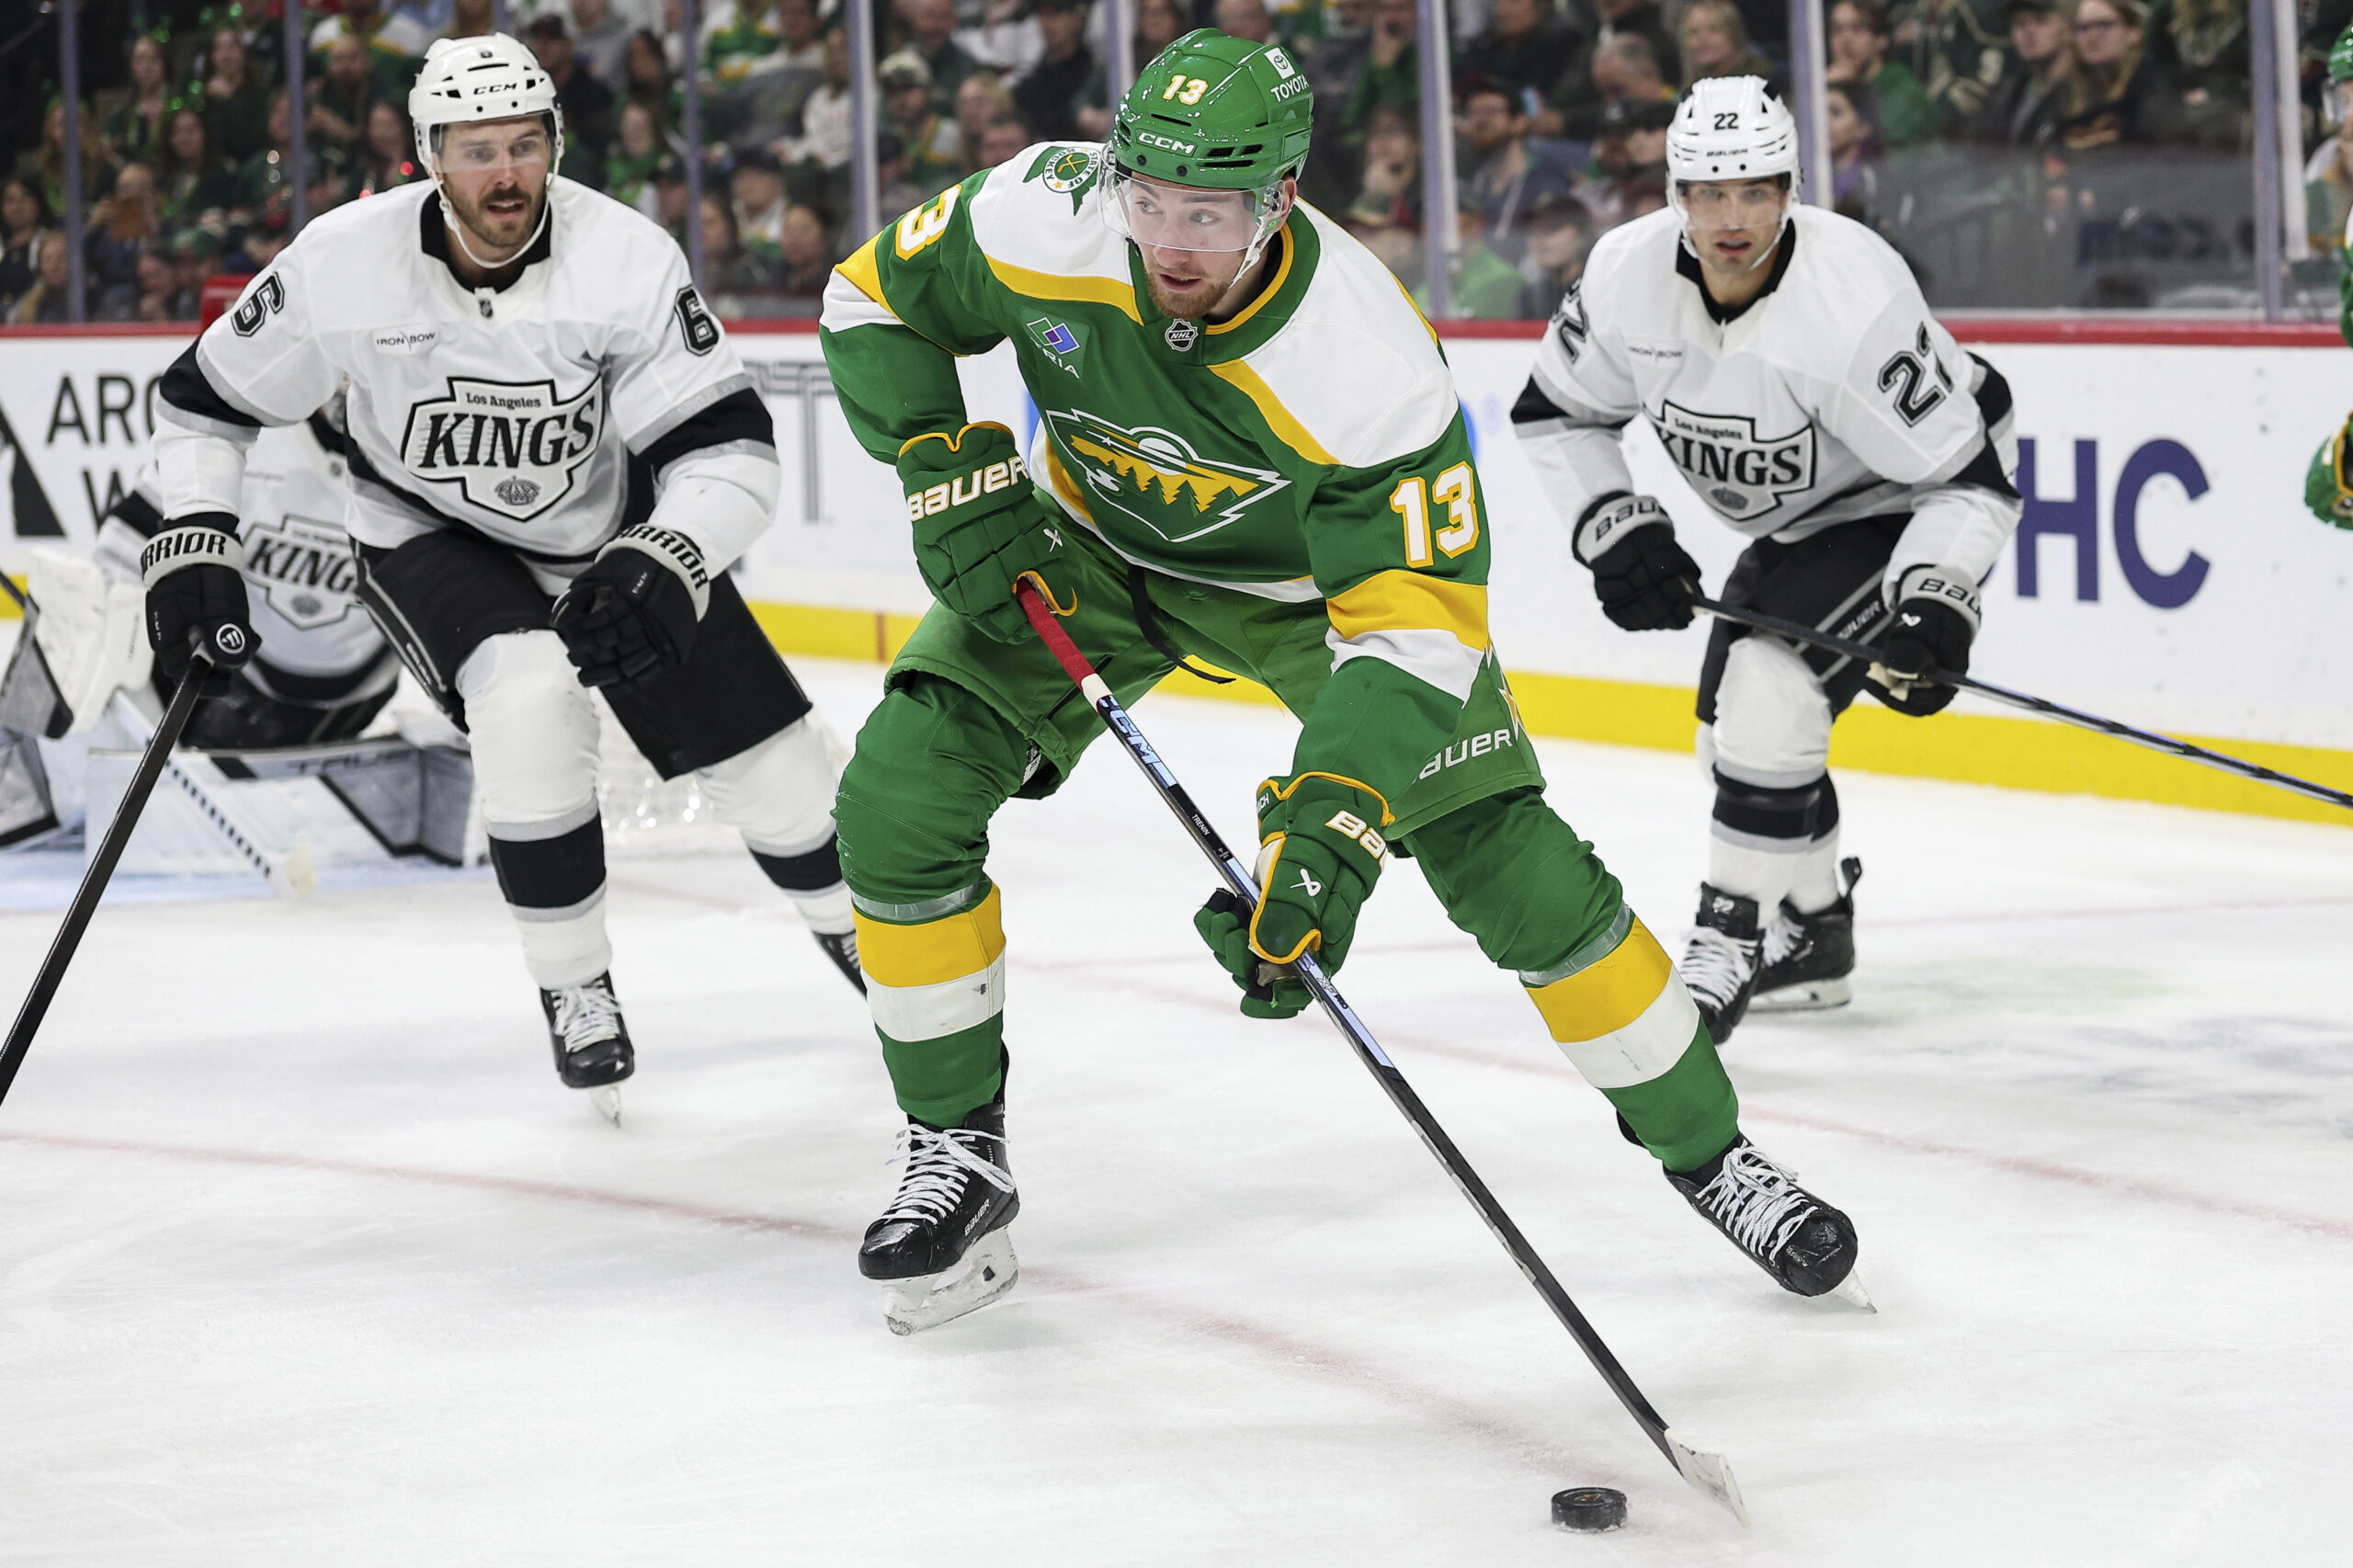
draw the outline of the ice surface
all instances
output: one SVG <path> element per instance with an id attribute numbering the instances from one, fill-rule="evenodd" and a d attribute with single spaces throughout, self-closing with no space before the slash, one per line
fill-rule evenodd
<path id="1" fill-rule="evenodd" d="M 1247 1023 L 1188 927 L 1211 876 L 1120 754 L 1104 745 L 1054 801 L 1009 807 L 995 839 L 1011 949 L 1013 1160 L 1023 1187 L 1018 1289 L 974 1317 L 902 1341 L 853 1266 L 855 1236 L 889 1196 L 895 1111 L 862 1010 L 746 857 L 617 864 L 609 906 L 641 1065 L 619 1131 L 557 1083 L 508 923 L 483 872 L 328 884 L 303 904 L 151 885 L 103 908 L 0 1121 L 0 1558 L 13 1563 L 1388 1563 L 2304 1565 L 2353 1558 L 2353 830 L 1848 775 L 1847 848 L 1866 858 L 1856 1004 L 1843 1012 L 1751 1019 L 1727 1052 L 1756 1141 L 1857 1217 L 1878 1315 L 1786 1297 L 1688 1211 L 1544 1039 L 1534 1012 L 1444 919 L 1409 864 L 1385 878 L 1343 980 L 1347 994 L 1663 1414 L 1736 1467 L 1754 1529 L 1688 1490 L 1628 1419 L 1325 1022 Z M 1662 935 L 1680 929 L 1703 864 L 1706 788 L 1688 758 L 1548 742 L 1553 801 L 1601 846 Z M 1290 724 L 1273 710 L 1155 698 L 1138 717 L 1230 837 L 1245 833 L 1251 786 L 1289 756 Z M 47 944 L 71 876 L 0 858 L 0 998 L 11 1013 Z M 1628 1529 L 1586 1540 L 1551 1528 L 1548 1496 L 1575 1483 L 1626 1491 Z M 873 668 L 809 664 L 805 677 L 845 733 L 878 690 Z"/>

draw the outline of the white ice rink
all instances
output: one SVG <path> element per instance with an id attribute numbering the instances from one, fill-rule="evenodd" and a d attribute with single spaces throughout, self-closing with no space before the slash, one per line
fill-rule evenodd
<path id="1" fill-rule="evenodd" d="M 1022 1281 L 999 1305 L 910 1341 L 890 1336 L 852 1253 L 890 1189 L 894 1108 L 863 1010 L 743 855 L 617 864 L 609 908 L 641 1065 L 618 1131 L 554 1079 L 532 990 L 487 872 L 322 892 L 302 904 L 135 887 L 103 909 L 0 1119 L 0 1560 L 9 1564 L 1063 1563 L 2012 1565 L 2346 1564 L 2353 1552 L 2353 823 L 2342 829 L 1847 774 L 1847 848 L 1865 857 L 1857 1004 L 1841 1013 L 1747 1022 L 1726 1052 L 1756 1140 L 1856 1218 L 1878 1316 L 1787 1297 L 1687 1210 L 1547 1041 L 1532 1007 L 1449 926 L 1409 864 L 1385 877 L 1343 980 L 1351 998 L 1661 1411 L 1733 1459 L 1756 1522 L 1748 1531 L 1679 1483 L 1325 1022 L 1248 1023 L 1188 926 L 1211 877 L 1121 755 L 1102 745 L 1056 801 L 1007 808 L 995 843 L 1011 947 L 1011 1115 Z M 1552 802 L 1598 845 L 1662 936 L 1681 930 L 1703 862 L 1707 789 L 1688 757 L 1547 742 Z M 1154 699 L 1138 718 L 1231 835 L 1245 829 L 1251 785 L 1288 759 L 1291 727 L 1270 710 Z M 64 883 L 1 858 L 0 999 L 11 1015 L 51 935 Z M 1550 1527 L 1549 1494 L 1582 1483 L 1627 1492 L 1629 1528 L 1583 1539 Z M 877 693 L 875 668 L 809 663 L 803 673 L 845 734 Z"/>

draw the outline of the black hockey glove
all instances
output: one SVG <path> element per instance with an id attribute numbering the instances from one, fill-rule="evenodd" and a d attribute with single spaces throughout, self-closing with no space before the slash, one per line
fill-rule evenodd
<path id="1" fill-rule="evenodd" d="M 1926 678 L 1930 671 L 1966 675 L 1971 643 L 1981 619 L 1980 600 L 1974 585 L 1964 575 L 1936 567 L 1915 566 L 1904 573 L 1895 599 L 1893 621 L 1882 642 L 1883 655 L 1866 676 L 1866 683 L 1883 704 L 1909 716 L 1927 716 L 1941 710 L 1954 699 L 1956 687 Z"/>
<path id="2" fill-rule="evenodd" d="M 1676 540 L 1671 522 L 1654 497 L 1620 494 L 1603 497 L 1588 507 L 1573 535 L 1573 553 L 1593 572 L 1596 591 L 1605 613 L 1612 622 L 1628 631 L 1675 630 L 1690 625 L 1696 614 L 1692 601 L 1699 593 L 1699 568 Z"/>
<path id="3" fill-rule="evenodd" d="M 1311 997 L 1302 983 L 1269 972 L 1312 949 L 1327 972 L 1336 972 L 1347 955 L 1359 910 L 1377 881 L 1386 846 L 1379 829 L 1392 819 L 1382 797 L 1369 786 L 1327 773 L 1309 772 L 1287 780 L 1267 779 L 1257 793 L 1262 846 L 1256 869 L 1260 901 L 1246 927 L 1232 894 L 1214 895 L 1195 918 L 1198 932 L 1245 992 L 1242 1012 L 1256 1017 L 1290 1017 L 1304 1008 Z"/>
<path id="4" fill-rule="evenodd" d="M 1034 489 L 1009 429 L 997 423 L 966 425 L 953 436 L 936 432 L 913 438 L 901 448 L 896 465 L 904 486 L 918 571 L 939 601 L 997 642 L 1020 642 L 1033 635 L 1026 617 L 1012 594 L 1022 576 L 1034 573 L 1058 608 L 1075 599 L 1051 581 L 1070 560 L 1062 535 L 1064 519 Z"/>
<path id="5" fill-rule="evenodd" d="M 649 523 L 625 528 L 572 583 L 554 606 L 551 621 L 585 687 L 619 685 L 685 661 L 709 599 L 708 580 L 699 546 L 676 531 Z"/>
<path id="6" fill-rule="evenodd" d="M 243 552 L 234 517 L 223 513 L 203 513 L 175 520 L 148 541 L 142 554 L 147 630 L 157 669 L 166 684 L 176 687 L 189 667 L 197 645 L 207 645 L 213 665 L 199 690 L 215 697 L 230 688 L 230 672 L 243 665 L 259 643 L 251 628 L 249 601 L 242 573 Z"/>

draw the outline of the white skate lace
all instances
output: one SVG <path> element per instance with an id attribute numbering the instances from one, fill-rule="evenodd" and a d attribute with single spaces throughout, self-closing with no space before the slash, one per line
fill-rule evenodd
<path id="1" fill-rule="evenodd" d="M 1696 927 L 1688 940 L 1679 967 L 1687 990 L 1703 995 L 1714 1006 L 1726 1006 L 1753 975 L 1757 962 L 1758 944 L 1755 939 L 1744 941 L 1730 937 L 1711 926 Z"/>
<path id="2" fill-rule="evenodd" d="M 996 1135 L 975 1130 L 954 1129 L 942 1131 L 912 1124 L 902 1131 L 891 1163 L 904 1161 L 906 1167 L 898 1194 L 880 1220 L 909 1219 L 932 1222 L 943 1218 L 960 1202 L 970 1176 L 975 1174 L 1006 1193 L 1015 1190 L 1010 1174 L 978 1153 L 983 1142 L 1002 1142 Z"/>
<path id="3" fill-rule="evenodd" d="M 1790 908 L 1785 904 L 1777 910 L 1763 937 L 1762 968 L 1769 969 L 1787 960 L 1802 945 L 1806 927 L 1802 920 L 1792 917 Z"/>
<path id="4" fill-rule="evenodd" d="M 587 1047 L 617 1039 L 621 1032 L 620 1003 L 600 982 L 554 989 L 554 1028 L 563 1040 L 567 1054 L 574 1054 Z"/>
<path id="5" fill-rule="evenodd" d="M 1717 1176 L 1698 1194 L 1699 1206 L 1719 1221 L 1733 1240 L 1753 1255 L 1768 1259 L 1778 1255 L 1800 1224 L 1818 1210 L 1817 1201 L 1795 1184 L 1794 1174 L 1780 1167 L 1753 1146 L 1742 1145 L 1727 1153 Z"/>

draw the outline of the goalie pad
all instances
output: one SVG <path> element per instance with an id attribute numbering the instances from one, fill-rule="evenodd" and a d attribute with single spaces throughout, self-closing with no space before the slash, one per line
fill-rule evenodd
<path id="1" fill-rule="evenodd" d="M 52 548 L 34 550 L 27 585 L 33 607 L 10 676 L 27 646 L 36 649 L 56 704 L 46 726 L 35 731 L 51 739 L 88 731 L 103 714 L 108 699 L 116 689 L 138 687 L 148 680 L 153 658 L 143 621 L 144 594 L 138 582 L 114 580 L 92 559 Z"/>
<path id="2" fill-rule="evenodd" d="M 40 754 L 40 743 L 32 733 L 0 727 L 0 847 L 19 844 L 50 832 L 61 826 Z"/>

